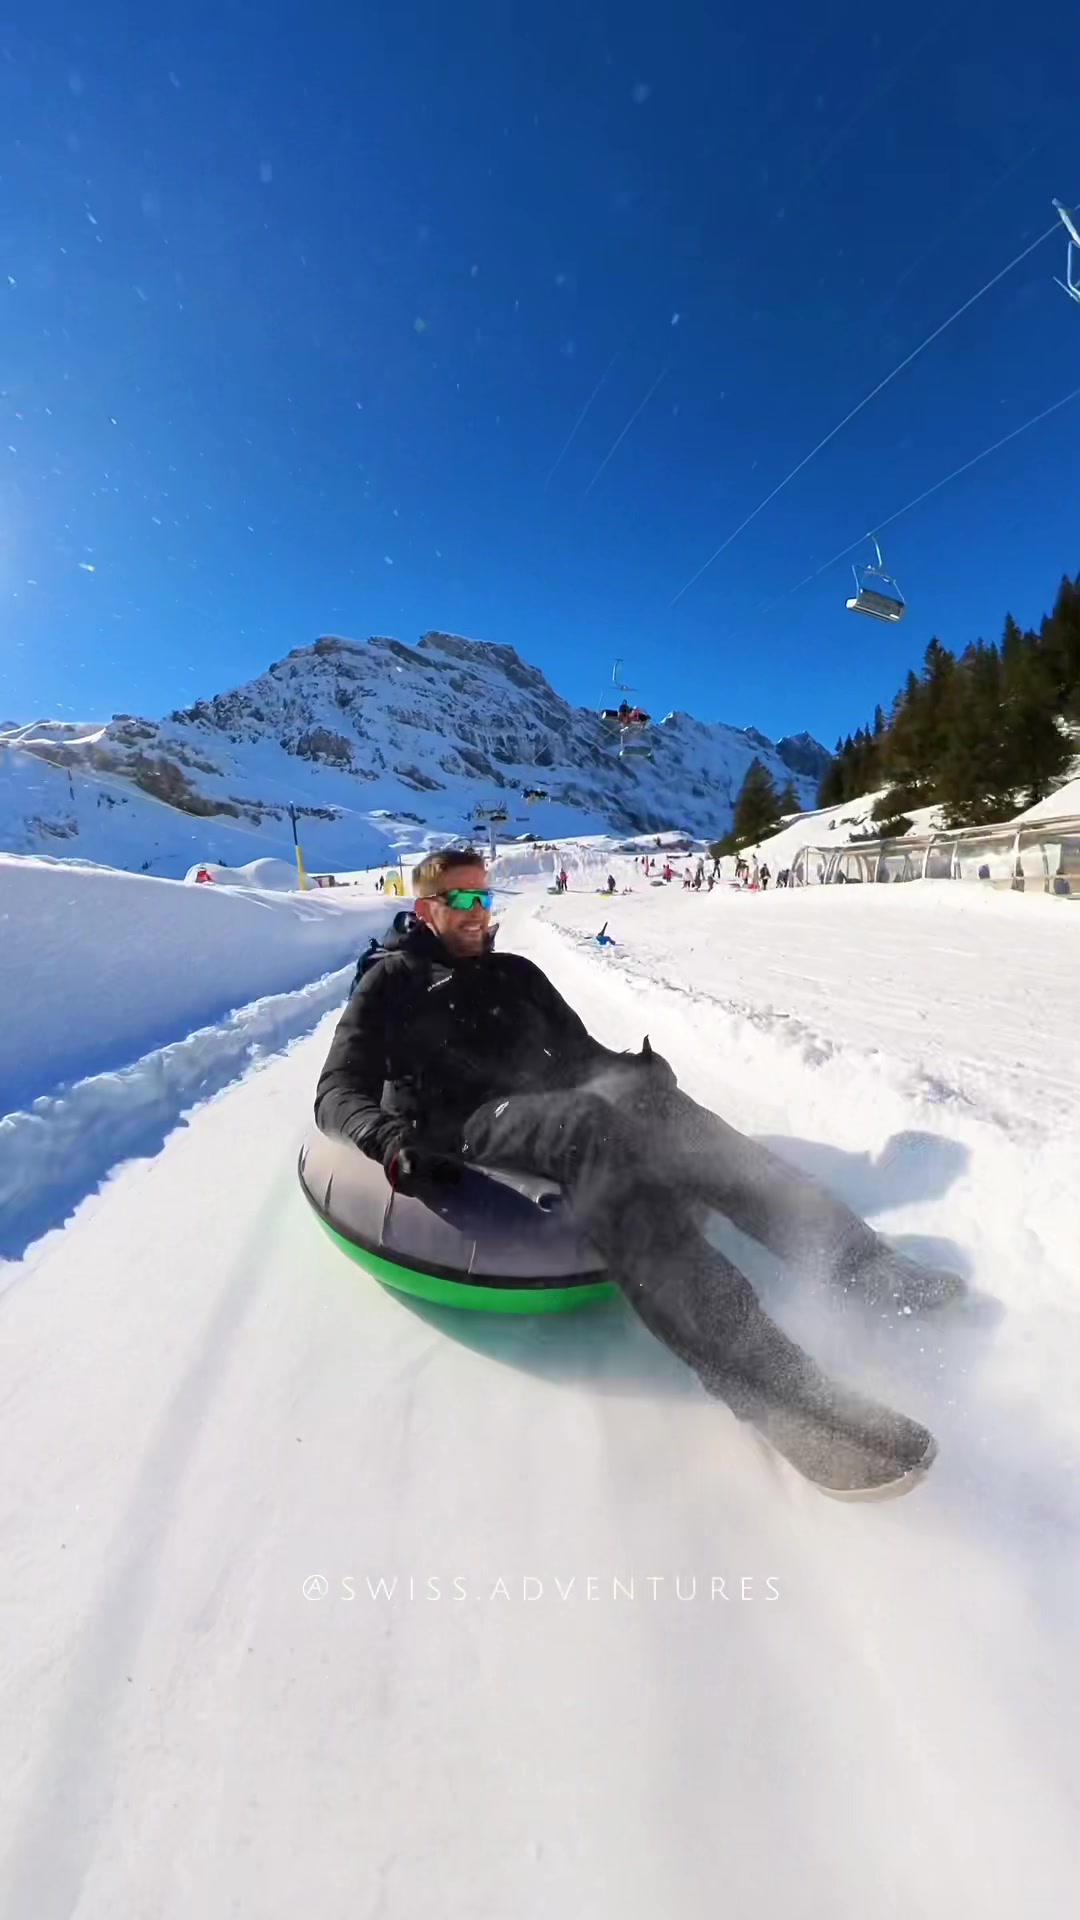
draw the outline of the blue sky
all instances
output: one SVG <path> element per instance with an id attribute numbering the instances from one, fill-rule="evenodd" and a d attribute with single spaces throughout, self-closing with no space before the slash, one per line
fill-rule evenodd
<path id="1" fill-rule="evenodd" d="M 672 607 L 672 596 L 781 478 L 876 382 L 1054 219 L 1052 196 L 1080 202 L 1080 145 L 1075 138 L 1080 12 L 1063 2 L 1007 10 L 915 0 L 889 30 L 854 0 L 836 6 L 606 3 L 523 8 L 497 0 L 344 7 L 220 3 L 149 16 L 143 5 L 45 3 L 0 28 L 0 719 L 163 711 L 247 678 L 320 633 L 417 635 L 433 625 L 512 644 L 572 700 L 598 705 L 617 654 L 646 706 L 833 739 L 887 700 L 934 633 L 954 647 L 1045 611 L 1062 570 L 1080 568 L 1078 400 L 900 521 L 882 541 L 911 609 L 897 630 L 847 614 L 845 564 L 765 613 L 764 607 L 841 547 L 1080 382 L 1080 309 L 1059 291 L 1065 235 L 1043 244 L 850 424 Z"/>

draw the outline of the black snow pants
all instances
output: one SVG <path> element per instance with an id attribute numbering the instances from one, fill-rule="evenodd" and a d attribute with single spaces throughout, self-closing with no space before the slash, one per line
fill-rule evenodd
<path id="1" fill-rule="evenodd" d="M 467 1160 L 544 1175 L 562 1185 L 580 1229 L 605 1254 L 612 1277 L 650 1331 L 697 1372 L 704 1386 L 745 1419 L 787 1398 L 811 1362 L 766 1314 L 746 1277 L 703 1238 L 703 1215 L 713 1208 L 781 1258 L 823 1277 L 848 1273 L 882 1245 L 872 1229 L 818 1183 L 735 1130 L 670 1084 L 663 1063 L 629 1062 L 574 1090 L 508 1096 L 478 1109 L 464 1125 L 463 1148 Z"/>

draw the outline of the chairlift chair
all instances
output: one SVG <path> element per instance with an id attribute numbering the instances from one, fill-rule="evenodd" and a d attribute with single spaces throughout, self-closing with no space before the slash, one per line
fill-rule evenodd
<path id="1" fill-rule="evenodd" d="M 600 707 L 600 720 L 607 726 L 620 727 L 624 724 L 623 715 L 629 711 L 629 704 L 626 696 L 633 690 L 620 682 L 619 673 L 622 663 L 621 657 L 615 661 L 612 673 L 612 687 L 624 696 L 619 707 Z"/>
<path id="2" fill-rule="evenodd" d="M 631 705 L 627 696 L 634 690 L 620 681 L 619 674 L 622 663 L 621 657 L 615 661 L 612 676 L 612 684 L 623 696 L 618 708 L 602 707 L 599 716 L 603 725 L 619 735 L 619 758 L 629 757 L 652 758 L 651 749 L 638 743 L 635 737 L 645 732 L 650 722 L 650 715 L 639 707 Z"/>
<path id="3" fill-rule="evenodd" d="M 879 544 L 875 536 L 870 536 L 877 556 L 877 565 L 853 565 L 856 588 L 856 594 L 845 602 L 847 609 L 889 622 L 899 622 L 906 610 L 906 604 L 896 581 L 885 572 Z M 892 593 L 880 590 L 865 583 L 874 580 L 880 581 L 883 588 L 892 588 Z"/>
<path id="4" fill-rule="evenodd" d="M 1080 304 L 1080 280 L 1074 267 L 1074 247 L 1080 253 L 1080 234 L 1075 217 L 1060 201 L 1054 199 L 1053 203 L 1059 214 L 1069 236 L 1067 257 L 1066 280 L 1062 281 L 1055 276 L 1055 282 L 1076 301 Z"/>

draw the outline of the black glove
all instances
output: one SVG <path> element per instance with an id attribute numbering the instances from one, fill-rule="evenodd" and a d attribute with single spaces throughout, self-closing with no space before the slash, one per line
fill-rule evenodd
<path id="1" fill-rule="evenodd" d="M 394 1151 L 387 1163 L 387 1174 L 392 1186 L 403 1195 L 409 1195 L 440 1187 L 457 1184 L 462 1178 L 463 1169 L 460 1162 L 450 1156 L 418 1146 L 405 1146 Z"/>

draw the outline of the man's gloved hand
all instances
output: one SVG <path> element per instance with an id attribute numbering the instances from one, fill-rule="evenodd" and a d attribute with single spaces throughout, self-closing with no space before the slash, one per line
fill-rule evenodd
<path id="1" fill-rule="evenodd" d="M 391 1184 L 398 1192 L 407 1195 L 437 1187 L 457 1184 L 462 1178 L 463 1169 L 459 1161 L 448 1155 L 427 1149 L 422 1146 L 409 1145 L 396 1149 L 387 1160 L 386 1171 Z"/>

